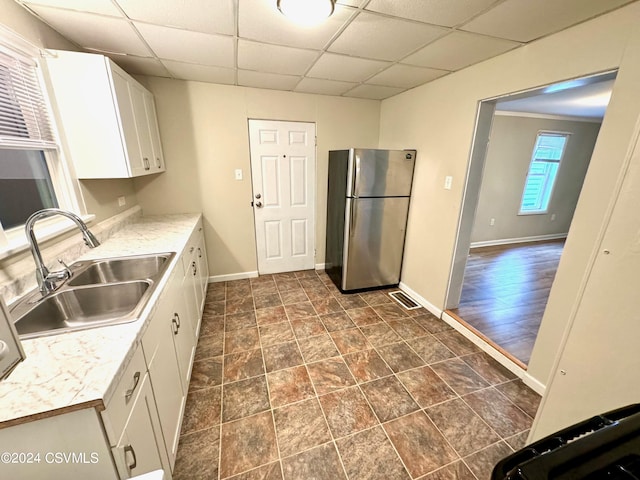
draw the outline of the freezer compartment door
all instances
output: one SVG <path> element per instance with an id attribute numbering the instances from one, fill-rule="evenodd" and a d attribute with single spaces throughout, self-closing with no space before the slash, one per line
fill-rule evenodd
<path id="1" fill-rule="evenodd" d="M 391 198 L 369 198 L 347 199 L 342 282 L 341 288 L 345 291 L 392 285 L 397 285 L 399 281 L 403 252 L 409 202 L 409 197 L 395 197 Z"/>
<path id="2" fill-rule="evenodd" d="M 350 151 L 348 173 L 350 180 L 347 185 L 347 196 L 354 197 L 375 197 L 410 196 L 416 155 L 415 150 L 385 150 L 363 149 L 354 149 Z"/>

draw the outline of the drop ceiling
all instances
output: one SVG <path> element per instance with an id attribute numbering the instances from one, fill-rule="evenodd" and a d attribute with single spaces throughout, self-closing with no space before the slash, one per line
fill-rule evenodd
<path id="1" fill-rule="evenodd" d="M 298 27 L 277 12 L 274 0 L 15 0 L 80 48 L 108 55 L 129 73 L 252 87 L 373 99 L 383 99 L 482 61 L 620 7 L 633 0 L 338 0 L 334 14 L 316 27 Z"/>

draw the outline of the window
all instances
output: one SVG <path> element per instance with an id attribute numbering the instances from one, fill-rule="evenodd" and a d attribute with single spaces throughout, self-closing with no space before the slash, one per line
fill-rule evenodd
<path id="1" fill-rule="evenodd" d="M 562 157 L 564 153 L 569 134 L 556 132 L 541 132 L 537 136 L 523 192 L 519 214 L 542 214 L 547 212 Z"/>
<path id="2" fill-rule="evenodd" d="M 29 46 L 28 54 L 13 49 L 15 40 L 22 47 L 23 40 L 1 36 L 0 41 L 0 250 L 14 236 L 23 238 L 21 228 L 30 214 L 42 208 L 57 207 L 77 209 L 65 169 L 60 161 L 58 145 L 49 113 L 48 101 L 42 82 L 35 49 Z"/>

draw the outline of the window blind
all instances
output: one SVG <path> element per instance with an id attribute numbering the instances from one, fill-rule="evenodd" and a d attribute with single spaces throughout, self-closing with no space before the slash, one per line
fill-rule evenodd
<path id="1" fill-rule="evenodd" d="M 41 83 L 37 65 L 34 60 L 20 55 L 10 50 L 0 47 L 0 147 L 15 148 L 34 148 L 41 149 L 56 148 L 55 137 Z"/>

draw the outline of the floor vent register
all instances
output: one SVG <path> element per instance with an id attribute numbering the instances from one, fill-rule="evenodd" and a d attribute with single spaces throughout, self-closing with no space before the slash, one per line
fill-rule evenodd
<path id="1" fill-rule="evenodd" d="M 417 302 L 403 292 L 401 291 L 390 292 L 389 294 L 394 300 L 407 310 L 412 310 L 417 309 L 421 307 Z"/>

